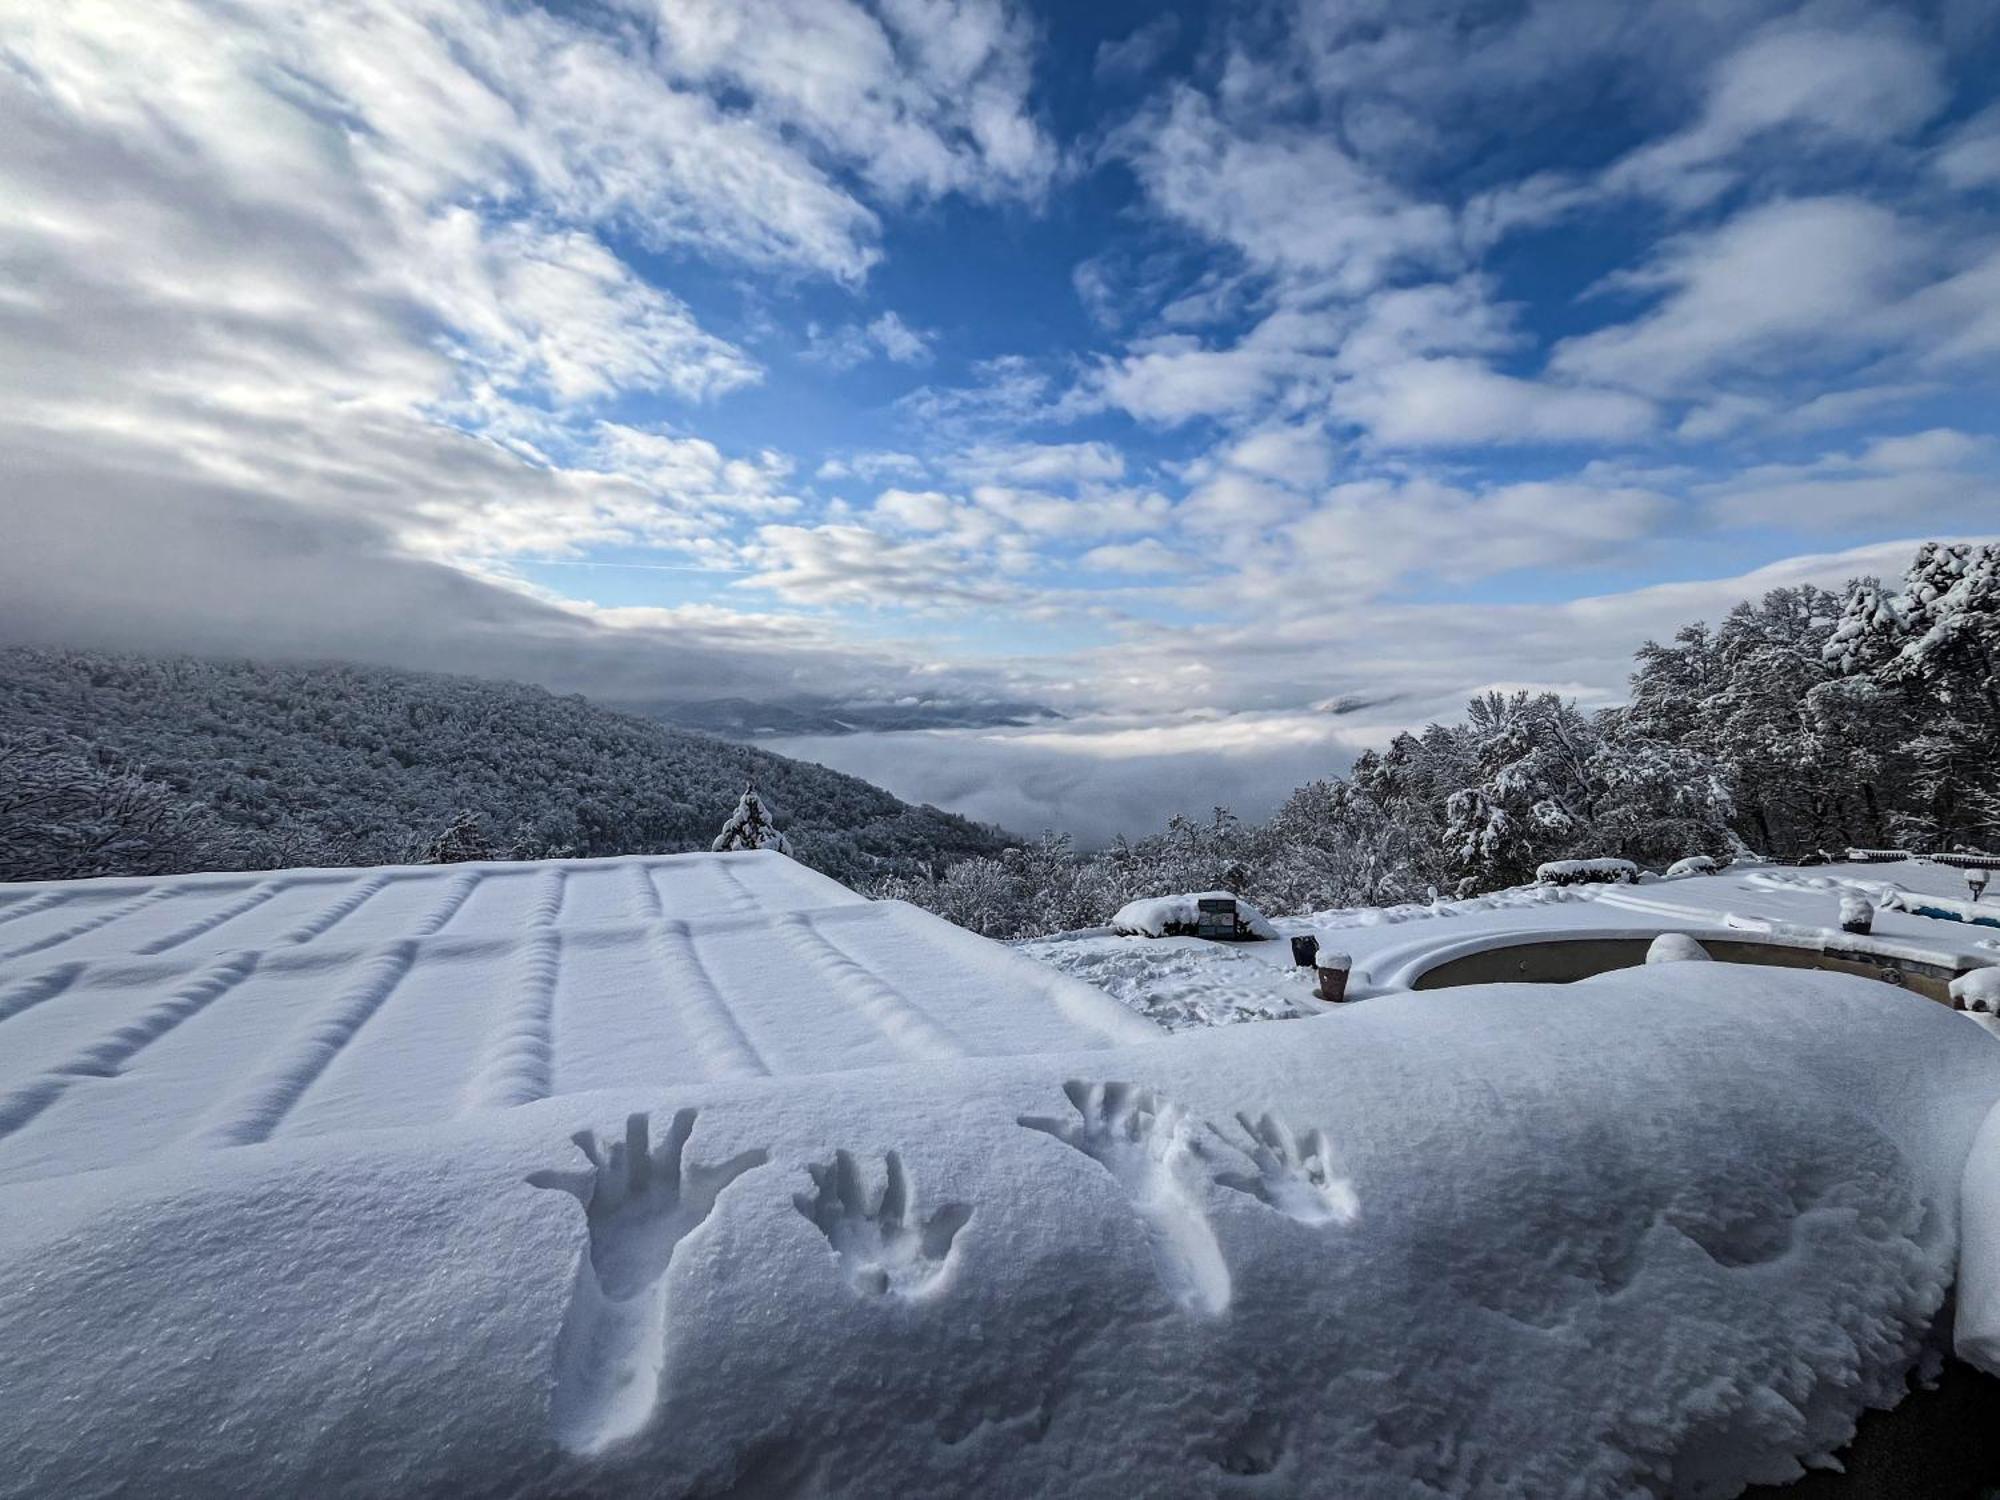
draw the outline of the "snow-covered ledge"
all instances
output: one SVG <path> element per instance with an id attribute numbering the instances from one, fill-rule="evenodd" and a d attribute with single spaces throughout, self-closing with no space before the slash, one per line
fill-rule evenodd
<path id="1" fill-rule="evenodd" d="M 1501 985 L 1387 997 L 1320 1018 L 1038 1056 L 947 1058 L 845 1073 L 617 1087 L 474 1111 L 421 1130 L 371 1129 L 180 1153 L 7 1186 L 0 1222 L 0 1319 L 9 1367 L 0 1438 L 20 1493 L 446 1493 L 644 1495 L 700 1492 L 1213 1494 L 1235 1480 L 1361 1496 L 1733 1491 L 1839 1447 L 1861 1407 L 1897 1399 L 1959 1265 L 1958 1199 L 1972 1141 L 2000 1097 L 2000 1047 L 1940 1006 L 1838 975 L 1665 963 L 1557 987 Z"/>

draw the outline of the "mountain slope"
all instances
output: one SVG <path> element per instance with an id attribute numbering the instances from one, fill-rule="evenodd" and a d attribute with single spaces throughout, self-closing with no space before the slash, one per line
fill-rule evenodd
<path id="1" fill-rule="evenodd" d="M 862 780 L 756 749 L 690 734 L 525 685 L 369 667 L 154 658 L 0 648 L 0 879 L 307 863 L 362 864 L 414 859 L 451 829 L 460 848 L 539 854 L 663 853 L 706 847 L 752 778 L 803 862 L 849 881 L 1000 849 L 1003 835 L 934 808 L 913 806 Z M 150 821 L 141 837 L 130 826 L 143 813 Z"/>

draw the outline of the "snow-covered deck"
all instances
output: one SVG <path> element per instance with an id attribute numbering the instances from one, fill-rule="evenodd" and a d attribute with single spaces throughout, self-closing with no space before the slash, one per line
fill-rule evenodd
<path id="1" fill-rule="evenodd" d="M 1891 909 L 1878 898 L 1891 887 L 1944 898 L 1966 894 L 1962 871 L 1921 862 L 1893 864 L 1843 864 L 1807 869 L 1757 865 L 1629 885 L 1530 886 L 1466 900 L 1382 908 L 1338 909 L 1274 921 L 1281 935 L 1315 932 L 1326 949 L 1351 954 L 1350 999 L 1410 990 L 1430 971 L 1454 959 L 1501 945 L 1578 938 L 1648 938 L 1664 930 L 1747 939 L 1762 935 L 1815 945 L 1846 942 L 1838 926 L 1842 896 L 1862 893 L 1878 906 L 1869 946 L 1947 967 L 2000 962 L 2000 930 Z M 1116 995 L 1134 1009 L 1172 1026 L 1321 1013 L 1331 1008 L 1313 997 L 1311 971 L 1293 968 L 1289 944 L 1280 942 L 1224 947 L 1190 938 L 1142 939 L 1096 931 L 1025 942 L 1022 951 Z M 1980 908 L 2000 921 L 2000 897 Z"/>
<path id="2" fill-rule="evenodd" d="M 602 1088 L 676 1085 L 1099 1046 L 1156 1036 L 1155 1028 L 1091 988 L 901 903 L 872 902 L 776 853 L 732 854 L 97 881 L 0 887 L 0 1182 L 108 1166 L 156 1151 L 226 1146 L 368 1128 L 431 1126 L 475 1110 Z"/>

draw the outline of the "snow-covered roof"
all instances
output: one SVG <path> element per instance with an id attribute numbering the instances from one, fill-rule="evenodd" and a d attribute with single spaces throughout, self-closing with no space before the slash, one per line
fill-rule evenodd
<path id="1" fill-rule="evenodd" d="M 774 852 L 23 884 L 0 891 L 0 1182 L 105 1166 L 145 1150 L 231 1145 L 365 1128 L 430 1126 L 480 1108 L 625 1085 L 661 1086 L 1106 1045 L 1156 1035 L 1155 1028 L 1091 988 L 902 903 L 870 901 Z"/>

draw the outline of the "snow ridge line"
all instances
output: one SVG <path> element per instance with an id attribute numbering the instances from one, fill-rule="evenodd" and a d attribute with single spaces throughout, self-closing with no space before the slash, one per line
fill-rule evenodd
<path id="1" fill-rule="evenodd" d="M 388 884 L 391 877 L 386 874 L 378 874 L 350 887 L 345 895 L 315 916 L 283 936 L 281 941 L 294 944 L 303 944 L 317 939 L 347 917 Z"/>
<path id="2" fill-rule="evenodd" d="M 552 865 L 537 873 L 533 908 L 528 924 L 537 927 L 552 927 L 559 918 L 566 892 L 567 871 Z"/>
<path id="3" fill-rule="evenodd" d="M 23 1127 L 48 1107 L 78 1078 L 114 1078 L 131 1057 L 232 990 L 255 970 L 261 954 L 248 950 L 231 954 L 163 1000 L 47 1072 L 28 1086 L 0 1100 L 0 1139 Z"/>
<path id="4" fill-rule="evenodd" d="M 388 999 L 409 972 L 418 953 L 416 942 L 406 939 L 392 943 L 375 956 L 330 1013 L 311 1023 L 298 1035 L 287 1056 L 250 1087 L 220 1109 L 212 1123 L 195 1132 L 189 1143 L 208 1149 L 255 1144 L 268 1140 L 301 1098 Z"/>
<path id="5" fill-rule="evenodd" d="M 62 900 L 62 893 L 55 891 L 43 891 L 0 908 L 0 925 L 44 910 Z"/>
<path id="6" fill-rule="evenodd" d="M 635 862 L 628 867 L 639 892 L 641 920 L 656 921 L 662 919 L 665 914 L 659 891 L 652 879 L 650 869 L 642 862 Z"/>
<path id="7" fill-rule="evenodd" d="M 449 883 L 442 900 L 412 931 L 412 936 L 425 937 L 436 935 L 454 918 L 484 877 L 478 870 L 460 872 Z"/>
<path id="8" fill-rule="evenodd" d="M 770 1076 L 772 1070 L 755 1047 L 694 946 L 687 921 L 670 918 L 654 927 L 654 948 L 665 972 L 685 976 L 691 1004 L 678 1011 L 709 1078 Z"/>
<path id="9" fill-rule="evenodd" d="M 174 897 L 180 892 L 170 887 L 156 887 L 113 908 L 35 941 L 0 954 L 0 962 L 8 962 L 79 938 L 136 913 L 149 905 Z"/>
<path id="10" fill-rule="evenodd" d="M 287 882 L 280 880 L 267 880 L 254 887 L 234 903 L 219 907 L 173 932 L 139 947 L 136 952 L 147 955 L 158 954 L 197 938 L 269 901 L 289 887 Z"/>
<path id="11" fill-rule="evenodd" d="M 484 1053 L 480 1066 L 465 1095 L 466 1110 L 509 1107 L 546 1098 L 551 1094 L 554 1050 L 553 1019 L 555 992 L 559 974 L 561 936 L 552 930 L 535 933 L 523 949 L 523 971 L 501 1022 L 501 1028 Z"/>
<path id="12" fill-rule="evenodd" d="M 778 924 L 795 937 L 794 946 L 803 950 L 807 962 L 829 980 L 841 997 L 850 1001 L 900 1051 L 914 1060 L 949 1060 L 969 1056 L 968 1049 L 916 1003 L 831 940 L 807 913 L 790 913 L 778 919 Z"/>
<path id="13" fill-rule="evenodd" d="M 751 889 L 731 867 L 728 858 L 717 862 L 716 867 L 732 890 L 732 898 L 738 911 L 745 914 L 760 913 L 764 908 L 763 903 Z"/>
<path id="14" fill-rule="evenodd" d="M 0 997 L 0 1023 L 58 995 L 69 988 L 86 967 L 82 961 L 70 961 L 24 981 Z"/>

